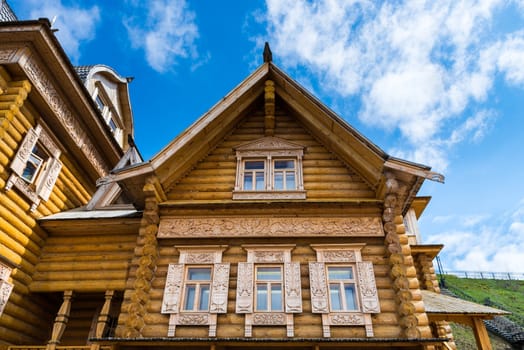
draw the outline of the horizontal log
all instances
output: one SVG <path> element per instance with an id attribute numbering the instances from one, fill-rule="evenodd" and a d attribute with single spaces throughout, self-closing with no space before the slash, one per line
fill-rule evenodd
<path id="1" fill-rule="evenodd" d="M 128 261 L 121 261 L 101 260 L 93 259 L 90 261 L 80 261 L 82 262 L 75 261 L 71 262 L 57 261 L 56 262 L 42 261 L 38 264 L 38 271 L 41 273 L 46 272 L 69 271 L 72 273 L 75 271 L 82 271 L 97 270 L 102 276 L 108 271 L 126 271 L 129 264 Z"/>
<path id="2" fill-rule="evenodd" d="M 76 280 L 70 280 L 60 281 L 56 280 L 52 281 L 34 281 L 30 286 L 30 290 L 33 292 L 62 292 L 65 290 L 72 290 L 78 292 L 104 292 L 107 290 L 118 290 L 116 291 L 124 290 L 126 286 L 126 278 L 118 280 L 108 279 Z"/>
<path id="3" fill-rule="evenodd" d="M 98 264 L 93 263 L 91 266 L 91 270 L 55 271 L 43 271 L 37 270 L 33 276 L 35 283 L 41 281 L 76 281 L 80 282 L 86 280 L 94 280 L 98 279 L 103 280 L 125 280 L 127 276 L 127 270 L 104 270 L 99 268 Z"/>

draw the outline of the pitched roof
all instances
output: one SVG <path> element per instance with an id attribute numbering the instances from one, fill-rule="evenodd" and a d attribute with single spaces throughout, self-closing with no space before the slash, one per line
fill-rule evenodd
<path id="1" fill-rule="evenodd" d="M 1 0 L 0 3 L 0 22 L 18 21 L 17 17 L 11 8 L 8 4 L 6 0 Z"/>
<path id="2" fill-rule="evenodd" d="M 80 78 L 83 83 L 85 83 L 89 73 L 94 66 L 95 65 L 85 65 L 83 66 L 75 66 L 74 68 Z"/>
<path id="3" fill-rule="evenodd" d="M 454 315 L 479 316 L 491 317 L 497 315 L 503 315 L 510 314 L 510 312 L 505 311 L 486 306 L 461 299 L 433 292 L 425 290 L 421 290 L 426 312 L 429 314 Z"/>

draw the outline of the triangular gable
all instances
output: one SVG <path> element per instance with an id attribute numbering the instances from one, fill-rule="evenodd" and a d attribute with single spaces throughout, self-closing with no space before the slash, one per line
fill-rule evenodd
<path id="1" fill-rule="evenodd" d="M 405 161 L 401 161 L 391 157 L 361 134 L 278 68 L 271 62 L 265 62 L 219 102 L 162 150 L 151 160 L 146 168 L 140 167 L 135 171 L 125 171 L 116 176 L 116 180 L 133 177 L 135 172 L 137 176 L 142 176 L 144 171 L 154 171 L 165 191 L 185 175 L 230 133 L 258 99 L 263 98 L 266 81 L 273 81 L 275 94 L 278 98 L 277 103 L 284 103 L 286 107 L 301 124 L 319 141 L 359 175 L 377 194 L 377 198 L 384 196 L 385 170 L 397 174 L 400 180 L 409 188 L 410 197 L 403 198 L 405 209 L 426 178 L 434 178 L 428 167 Z M 239 147 L 253 147 L 262 145 L 259 140 Z"/>

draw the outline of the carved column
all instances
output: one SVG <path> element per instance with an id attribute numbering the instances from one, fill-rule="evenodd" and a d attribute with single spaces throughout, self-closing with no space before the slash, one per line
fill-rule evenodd
<path id="1" fill-rule="evenodd" d="M 429 327 L 429 321 L 425 312 L 413 259 L 404 226 L 400 208 L 400 194 L 403 189 L 392 173 L 386 173 L 386 194 L 384 202 L 383 220 L 385 233 L 385 240 L 390 268 L 390 274 L 395 292 L 398 305 L 399 323 L 402 328 L 404 336 L 411 339 L 431 336 L 431 331 Z"/>
<path id="2" fill-rule="evenodd" d="M 112 299 L 114 295 L 114 291 L 112 290 L 108 290 L 105 294 L 105 301 L 103 306 L 98 317 L 95 336 L 97 338 L 102 338 L 104 334 L 104 332 L 109 321 L 109 315 L 111 304 Z"/>
<path id="3" fill-rule="evenodd" d="M 158 229 L 159 219 L 158 204 L 162 200 L 163 194 L 159 183 L 156 177 L 151 176 L 147 179 L 143 190 L 145 195 L 145 205 L 139 231 L 138 241 L 134 263 L 138 265 L 135 279 L 132 285 L 132 290 L 129 297 L 125 298 L 122 310 L 127 314 L 122 321 L 124 325 L 119 325 L 116 332 L 118 337 L 129 338 L 138 338 L 142 336 L 141 331 L 145 324 L 144 318 L 150 297 L 149 292 L 151 288 L 151 284 L 157 264 L 158 252 L 158 244 L 156 236 Z"/>
<path id="4" fill-rule="evenodd" d="M 0 106 L 0 139 L 3 139 L 5 133 L 14 117 L 19 111 L 27 97 L 31 89 L 31 84 L 27 80 L 7 82 L 2 79 L 4 84 L 0 85 L 0 90 L 3 97 Z"/>
<path id="5" fill-rule="evenodd" d="M 52 332 L 51 338 L 48 343 L 47 350 L 52 350 L 56 349 L 57 344 L 59 344 L 62 336 L 66 328 L 70 314 L 72 295 L 73 297 L 73 293 L 72 289 L 67 291 L 64 291 L 63 302 L 56 316 Z"/>

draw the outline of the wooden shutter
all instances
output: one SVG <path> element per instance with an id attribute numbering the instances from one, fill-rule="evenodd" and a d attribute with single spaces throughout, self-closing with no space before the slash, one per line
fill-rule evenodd
<path id="1" fill-rule="evenodd" d="M 362 313 L 380 313 L 380 306 L 376 284 L 374 274 L 373 266 L 372 262 L 364 261 L 362 262 L 357 262 L 358 286 L 359 291 L 362 304 Z"/>
<path id="2" fill-rule="evenodd" d="M 214 265 L 212 286 L 211 289 L 211 296 L 210 313 L 227 313 L 227 306 L 229 282 L 230 263 L 215 263 Z"/>
<path id="3" fill-rule="evenodd" d="M 39 125 L 35 128 L 29 129 L 16 154 L 10 166 L 13 171 L 19 176 L 22 176 L 23 171 L 25 168 L 30 155 L 31 155 L 32 151 L 38 140 L 41 131 L 41 127 Z"/>
<path id="4" fill-rule="evenodd" d="M 311 301 L 312 313 L 329 313 L 328 300 L 328 292 L 326 276 L 325 271 L 325 264 L 322 262 L 309 262 L 310 282 L 310 287 Z"/>
<path id="5" fill-rule="evenodd" d="M 285 281 L 284 280 L 285 288 L 285 313 L 298 313 L 302 312 L 301 280 L 300 271 L 300 264 L 296 262 L 284 263 Z"/>
<path id="6" fill-rule="evenodd" d="M 237 283 L 236 308 L 236 313 L 242 314 L 243 313 L 253 313 L 253 305 L 254 275 L 254 264 L 247 262 L 238 262 Z"/>
<path id="7" fill-rule="evenodd" d="M 39 182 L 37 186 L 36 191 L 40 198 L 47 201 L 53 189 L 55 183 L 59 175 L 62 165 L 62 163 L 56 158 L 49 158 L 47 163 L 45 172 L 39 180 Z"/>
<path id="8" fill-rule="evenodd" d="M 161 313 L 178 313 L 182 287 L 184 279 L 184 264 L 169 264 L 165 287 Z"/>

